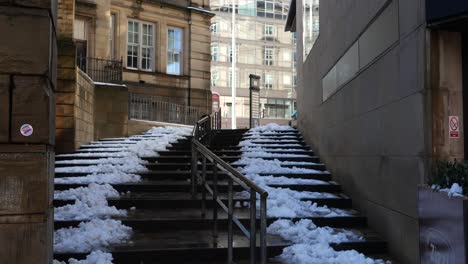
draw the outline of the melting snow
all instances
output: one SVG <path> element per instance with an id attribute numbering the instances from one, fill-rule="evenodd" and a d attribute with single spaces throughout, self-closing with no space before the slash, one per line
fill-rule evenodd
<path id="1" fill-rule="evenodd" d="M 121 243 L 128 240 L 132 234 L 132 229 L 122 224 L 121 221 L 109 219 L 102 220 L 100 219 L 94 219 L 88 222 L 81 222 L 78 227 L 63 228 L 54 232 L 54 251 L 58 253 L 73 252 L 77 252 L 81 253 L 90 252 L 94 250 L 107 250 L 111 244 Z"/>
<path id="2" fill-rule="evenodd" d="M 89 184 L 88 186 L 62 191 L 54 191 L 54 198 L 60 200 L 75 200 L 73 204 L 69 204 L 54 209 L 55 220 L 90 220 L 85 222 L 81 222 L 78 227 L 63 228 L 54 232 L 54 252 L 84 253 L 91 252 L 85 260 L 68 259 L 68 264 L 107 264 L 112 263 L 112 255 L 101 251 L 108 251 L 110 245 L 125 242 L 131 237 L 132 229 L 124 225 L 120 221 L 106 218 L 127 216 L 127 211 L 108 205 L 107 198 L 117 198 L 121 196 L 110 184 L 115 184 L 141 181 L 141 177 L 132 173 L 148 171 L 144 165 L 149 163 L 140 158 L 150 156 L 157 156 L 159 151 L 163 151 L 173 143 L 192 133 L 191 127 L 160 127 L 150 129 L 147 133 L 149 137 L 135 136 L 130 138 L 140 139 L 133 141 L 122 138 L 108 144 L 93 142 L 91 146 L 98 146 L 98 148 L 86 149 L 79 153 L 60 155 L 58 157 L 78 158 L 56 162 L 60 164 L 73 164 L 79 166 L 62 167 L 56 168 L 56 173 L 82 173 L 86 176 L 54 178 L 56 184 Z M 66 262 L 54 261 L 54 264 L 66 264 Z M 98 157 L 98 159 L 83 159 L 86 157 Z M 121 144 L 124 142 L 130 142 L 133 144 Z M 102 152 L 96 153 L 96 151 L 112 151 L 110 152 Z"/>
<path id="3" fill-rule="evenodd" d="M 91 252 L 86 259 L 82 260 L 77 260 L 73 258 L 68 259 L 68 264 L 112 264 L 113 257 L 110 253 L 106 253 L 99 250 Z M 67 262 L 54 260 L 52 264 L 67 264 Z"/>
<path id="4" fill-rule="evenodd" d="M 107 218 L 119 216 L 121 217 L 127 215 L 127 211 L 118 209 L 114 206 L 110 207 L 107 202 L 107 198 L 114 198 L 119 197 L 118 193 L 110 184 L 100 185 L 92 183 L 87 187 L 83 187 L 62 191 L 55 191 L 54 195 L 54 199 L 75 199 L 75 203 L 65 205 L 54 209 L 54 220 L 87 220 L 95 218 Z"/>
<path id="5" fill-rule="evenodd" d="M 244 166 L 241 171 L 249 178 L 269 193 L 267 214 L 271 217 L 286 218 L 325 217 L 337 217 L 354 215 L 354 211 L 321 206 L 303 199 L 324 198 L 339 198 L 335 195 L 327 193 L 307 192 L 300 192 L 285 188 L 273 188 L 268 185 L 310 184 L 317 185 L 331 183 L 310 179 L 287 178 L 287 174 L 293 174 L 310 173 L 317 174 L 330 172 L 310 169 L 300 168 L 301 165 L 309 165 L 315 163 L 299 162 L 288 162 L 276 160 L 264 160 L 263 157 L 293 157 L 294 154 L 273 153 L 280 149 L 267 148 L 271 146 L 283 147 L 302 146 L 298 144 L 275 144 L 274 142 L 291 142 L 290 136 L 282 138 L 264 136 L 264 134 L 277 134 L 287 131 L 292 131 L 292 127 L 270 124 L 249 130 L 245 135 L 244 140 L 240 142 L 242 158 L 233 164 Z M 359 234 L 349 231 L 327 227 L 316 227 L 312 221 L 304 219 L 295 223 L 290 220 L 281 219 L 274 222 L 268 228 L 268 233 L 277 235 L 294 243 L 293 245 L 284 249 L 282 254 L 276 258 L 285 263 L 310 264 L 315 263 L 319 264 L 358 263 L 368 264 L 385 263 L 381 260 L 373 260 L 353 250 L 343 251 L 335 251 L 329 243 L 341 243 L 347 241 L 360 241 L 364 238 Z M 285 174 L 281 177 L 263 176 L 258 175 L 267 173 Z M 254 142 L 273 142 L 273 144 L 263 145 Z M 288 168 L 283 165 L 297 165 L 298 167 Z M 307 155 L 296 155 L 300 157 L 310 157 Z"/>

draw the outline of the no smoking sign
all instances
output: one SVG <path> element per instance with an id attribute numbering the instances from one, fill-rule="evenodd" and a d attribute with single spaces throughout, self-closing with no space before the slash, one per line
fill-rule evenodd
<path id="1" fill-rule="evenodd" d="M 449 138 L 459 138 L 460 135 L 459 130 L 460 127 L 459 118 L 458 116 L 449 116 Z"/>

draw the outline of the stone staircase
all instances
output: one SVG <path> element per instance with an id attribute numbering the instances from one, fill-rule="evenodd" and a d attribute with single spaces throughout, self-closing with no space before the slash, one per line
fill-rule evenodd
<path id="1" fill-rule="evenodd" d="M 149 163 L 145 166 L 150 170 L 139 174 L 142 178 L 141 182 L 118 184 L 111 184 L 117 191 L 124 194 L 119 198 L 108 198 L 109 205 L 128 210 L 128 216 L 120 218 L 124 225 L 132 227 L 134 232 L 130 241 L 126 243 L 112 246 L 110 250 L 116 263 L 225 263 L 227 252 L 227 214 L 219 208 L 219 236 L 217 240 L 212 237 L 213 224 L 211 210 L 214 204 L 211 198 L 207 197 L 207 214 L 202 218 L 200 194 L 195 199 L 190 195 L 191 185 L 191 146 L 189 137 L 175 143 L 165 151 L 159 152 L 159 156 L 145 158 Z M 365 241 L 353 241 L 331 245 L 336 250 L 354 249 L 370 256 L 386 257 L 386 243 L 367 227 L 366 218 L 354 210 L 350 216 L 332 217 L 309 217 L 316 225 L 350 229 L 362 233 Z M 278 184 L 270 186 L 302 191 L 335 193 L 332 198 L 306 199 L 323 206 L 352 210 L 352 200 L 341 192 L 341 186 L 337 183 L 333 182 L 329 173 L 301 174 L 267 173 L 274 176 L 284 176 L 292 178 L 314 179 L 331 182 L 326 185 Z M 237 161 L 242 153 L 238 144 L 246 130 L 219 130 L 215 132 L 209 148 L 228 163 Z M 71 155 L 57 158 L 57 167 L 77 166 L 70 161 L 77 159 L 91 160 L 101 158 L 98 153 L 108 153 L 117 152 L 114 146 L 121 143 L 119 139 L 104 139 L 96 143 L 81 148 L 77 153 L 94 153 L 84 157 Z M 287 147 L 310 157 L 289 157 L 276 159 L 292 161 L 309 161 L 319 163 L 319 159 L 302 140 L 301 135 L 296 130 L 268 135 L 272 139 L 280 135 L 300 140 L 300 146 Z M 234 255 L 237 263 L 248 263 L 250 251 L 248 239 L 237 230 L 234 235 Z M 268 256 L 272 257 L 280 254 L 291 243 L 276 236 L 268 235 Z M 246 227 L 249 223 L 249 210 L 245 205 L 235 208 L 235 215 Z M 222 200 L 227 200 L 225 174 L 218 171 L 218 189 Z M 260 142 L 273 153 L 285 153 L 281 149 L 283 144 L 287 144 L 287 139 L 280 142 Z M 83 260 L 87 253 L 55 253 L 54 258 L 58 260 L 66 260 L 71 257 Z M 79 221 L 55 221 L 55 229 L 79 225 Z M 55 184 L 55 190 L 63 190 L 85 186 L 81 184 Z M 56 173 L 56 177 L 75 177 L 87 175 L 86 173 Z M 325 171 L 325 164 L 294 166 Z M 249 199 L 236 194 L 233 199 L 243 205 L 248 203 Z M 74 201 L 54 200 L 54 206 L 59 207 Z M 213 164 L 207 163 L 207 180 L 211 179 Z M 278 218 L 268 217 L 268 223 L 274 222 Z M 241 169 L 242 163 L 234 166 Z M 235 184 L 234 190 L 241 190 Z"/>

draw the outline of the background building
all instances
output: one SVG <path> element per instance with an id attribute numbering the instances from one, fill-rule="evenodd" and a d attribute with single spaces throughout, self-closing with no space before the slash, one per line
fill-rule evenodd
<path id="1" fill-rule="evenodd" d="M 67 152 L 76 149 L 79 145 L 104 136 L 111 136 L 125 128 L 129 115 L 130 100 L 141 102 L 139 119 L 147 119 L 159 121 L 169 121 L 156 118 L 150 113 L 159 112 L 175 113 L 179 117 L 188 112 L 193 113 L 191 119 L 196 120 L 202 115 L 211 112 L 210 70 L 210 21 L 214 14 L 209 11 L 209 0 L 140 1 L 120 0 L 60 0 L 58 3 L 59 27 L 62 38 L 59 45 L 58 60 L 57 127 L 56 131 L 58 152 Z M 156 105 L 168 108 L 151 111 Z M 103 128 L 98 131 L 96 124 Z"/>
<path id="2" fill-rule="evenodd" d="M 282 123 L 287 123 L 295 107 L 295 87 L 297 78 L 295 67 L 296 62 L 295 41 L 294 34 L 283 31 L 288 12 L 290 1 L 274 0 L 265 1 L 257 0 L 236 0 L 236 20 L 237 28 L 236 32 L 237 52 L 237 94 L 236 111 L 238 128 L 247 127 L 249 114 L 249 74 L 255 74 L 261 76 L 261 96 L 262 124 L 271 122 Z M 212 19 L 211 28 L 212 37 L 211 48 L 211 90 L 220 94 L 222 117 L 222 128 L 231 128 L 232 99 L 231 94 L 231 64 L 232 60 L 231 47 L 232 27 L 231 20 L 232 1 L 216 0 L 210 0 L 211 10 L 217 15 Z"/>
<path id="3" fill-rule="evenodd" d="M 308 44 L 309 30 L 314 24 L 307 18 L 310 7 L 309 1 L 293 0 L 286 29 L 296 31 L 298 38 L 298 68 L 299 84 L 297 90 L 298 96 L 299 128 L 305 138 L 327 165 L 333 176 L 353 198 L 353 205 L 367 215 L 372 228 L 379 231 L 389 243 L 390 252 L 399 263 L 419 263 L 419 249 L 430 247 L 424 239 L 419 240 L 418 185 L 425 183 L 430 176 L 434 160 L 443 159 L 465 160 L 467 151 L 463 121 L 468 121 L 463 109 L 468 109 L 468 39 L 466 31 L 467 25 L 468 3 L 463 1 L 417 0 L 388 0 L 320 1 L 320 34 L 313 45 Z M 461 121 L 459 134 L 454 138 L 450 133 L 449 116 L 457 116 Z M 432 252 L 435 256 L 444 250 L 433 247 Z"/>

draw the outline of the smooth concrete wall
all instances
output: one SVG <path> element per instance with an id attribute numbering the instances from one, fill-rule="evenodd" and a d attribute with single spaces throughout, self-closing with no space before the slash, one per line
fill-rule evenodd
<path id="1" fill-rule="evenodd" d="M 422 182 L 427 166 L 428 140 L 426 116 L 425 69 L 425 45 L 424 0 L 357 0 L 351 1 L 327 0 L 320 2 L 320 34 L 310 54 L 303 64 L 299 63 L 299 84 L 297 97 L 299 118 L 298 125 L 307 142 L 313 146 L 332 173 L 334 179 L 343 185 L 344 191 L 353 198 L 354 206 L 368 217 L 370 226 L 381 234 L 389 243 L 390 252 L 395 259 L 402 263 L 419 263 L 417 205 L 417 185 Z M 325 101 L 322 101 L 322 79 L 356 41 L 385 7 L 395 5 L 398 24 L 398 39 L 382 53 L 369 63 Z M 302 61 L 302 40 L 298 39 L 298 62 Z M 302 1 L 297 2 L 297 18 L 302 17 Z M 297 21 L 298 36 L 302 36 L 302 20 Z"/>

